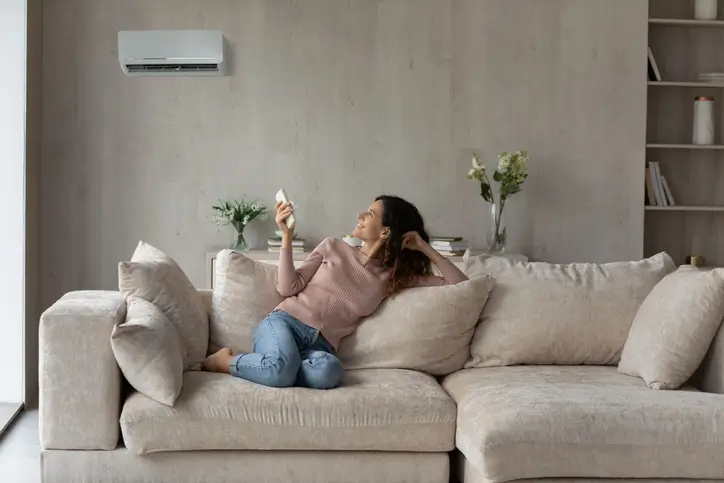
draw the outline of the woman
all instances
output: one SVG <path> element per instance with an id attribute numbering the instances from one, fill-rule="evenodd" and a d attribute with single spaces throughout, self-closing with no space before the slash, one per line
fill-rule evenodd
<path id="1" fill-rule="evenodd" d="M 295 270 L 292 255 L 293 226 L 289 229 L 284 222 L 292 212 L 291 204 L 277 204 L 275 220 L 282 232 L 282 246 L 279 263 L 277 291 L 286 298 L 254 331 L 254 353 L 233 355 L 231 349 L 225 348 L 208 357 L 203 364 L 205 370 L 227 373 L 261 384 L 274 387 L 297 386 L 329 390 L 342 385 L 343 369 L 334 352 L 341 339 L 354 331 L 361 319 L 375 311 L 385 298 L 404 288 L 423 286 L 455 284 L 468 278 L 449 261 L 430 247 L 421 214 L 414 205 L 398 197 L 381 195 L 366 211 L 360 214 L 353 235 L 365 242 L 363 248 L 354 248 L 337 238 L 328 238 L 319 245 L 299 269 Z M 442 276 L 432 276 L 431 263 L 435 265 Z"/>

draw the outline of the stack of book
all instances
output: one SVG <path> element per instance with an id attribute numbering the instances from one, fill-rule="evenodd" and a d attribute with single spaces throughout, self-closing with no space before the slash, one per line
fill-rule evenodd
<path id="1" fill-rule="evenodd" d="M 445 256 L 462 256 L 469 247 L 469 242 L 460 237 L 431 237 L 430 244 L 436 251 Z"/>
<path id="2" fill-rule="evenodd" d="M 697 79 L 702 82 L 720 83 L 724 83 L 724 73 L 712 72 L 707 73 L 702 73 L 698 74 Z"/>
<path id="3" fill-rule="evenodd" d="M 274 253 L 280 252 L 282 242 L 281 238 L 274 238 L 268 238 L 268 251 Z M 294 238 L 292 242 L 292 248 L 293 252 L 305 252 L 305 240 L 302 238 Z"/>
<path id="4" fill-rule="evenodd" d="M 654 206 L 675 206 L 675 202 L 669 185 L 665 177 L 661 175 L 660 167 L 658 162 L 650 161 L 646 170 L 646 192 L 649 205 Z"/>

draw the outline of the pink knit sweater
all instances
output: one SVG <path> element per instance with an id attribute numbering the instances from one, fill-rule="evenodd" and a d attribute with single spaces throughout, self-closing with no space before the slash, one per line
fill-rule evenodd
<path id="1" fill-rule="evenodd" d="M 295 271 L 291 249 L 281 249 L 277 286 L 278 293 L 287 298 L 276 308 L 288 313 L 305 324 L 318 329 L 327 340 L 336 348 L 342 338 L 353 332 L 362 318 L 374 312 L 384 299 L 389 273 L 374 259 L 370 259 L 357 249 L 336 238 L 326 238 Z M 445 260 L 438 268 L 442 276 L 421 277 L 414 285 L 427 286 L 453 284 L 466 280 L 466 276 L 449 261 Z"/>

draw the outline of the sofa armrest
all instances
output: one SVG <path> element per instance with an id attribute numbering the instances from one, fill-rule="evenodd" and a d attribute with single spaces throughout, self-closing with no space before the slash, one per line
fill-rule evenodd
<path id="1" fill-rule="evenodd" d="M 110 345 L 110 336 L 114 325 L 125 320 L 126 304 L 119 292 L 85 291 L 66 294 L 41 316 L 39 332 L 39 374 L 40 396 L 39 414 L 40 440 L 42 449 L 103 450 L 111 450 L 117 447 L 119 436 L 119 422 L 121 399 L 121 376 Z"/>
<path id="2" fill-rule="evenodd" d="M 692 381 L 697 388 L 702 391 L 712 393 L 724 394 L 724 324 L 722 324 L 711 345 L 705 358 L 699 368 Z"/>

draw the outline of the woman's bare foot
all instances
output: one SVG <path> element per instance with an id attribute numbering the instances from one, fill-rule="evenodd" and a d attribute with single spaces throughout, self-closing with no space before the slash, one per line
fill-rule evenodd
<path id="1" fill-rule="evenodd" d="M 202 362 L 202 369 L 209 372 L 229 373 L 229 367 L 233 354 L 232 350 L 229 348 L 223 348 L 208 357 Z"/>

